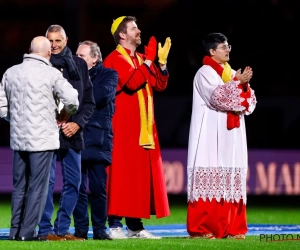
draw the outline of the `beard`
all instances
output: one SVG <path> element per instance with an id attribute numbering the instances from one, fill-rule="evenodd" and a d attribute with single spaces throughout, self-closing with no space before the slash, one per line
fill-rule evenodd
<path id="1" fill-rule="evenodd" d="M 137 37 L 128 37 L 127 42 L 129 44 L 132 46 L 137 47 L 141 44 L 141 40 L 140 36 L 135 36 Z"/>
<path id="2" fill-rule="evenodd" d="M 137 46 L 141 44 L 141 37 L 139 36 L 138 37 L 137 36 L 135 40 L 136 46 Z"/>

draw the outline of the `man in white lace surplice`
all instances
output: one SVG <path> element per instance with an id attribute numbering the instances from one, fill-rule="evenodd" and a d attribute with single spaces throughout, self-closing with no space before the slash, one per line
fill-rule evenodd
<path id="1" fill-rule="evenodd" d="M 252 76 L 252 69 L 248 66 L 241 74 L 241 70 L 233 71 L 228 64 L 231 47 L 227 42 L 227 38 L 222 34 L 218 33 L 211 33 L 202 41 L 207 55 L 203 60 L 204 64 L 195 75 L 193 86 L 193 107 L 190 128 L 188 151 L 187 173 L 188 177 L 188 206 L 187 229 L 190 236 L 209 238 L 223 238 L 227 237 L 244 238 L 247 231 L 246 214 L 246 180 L 248 163 L 246 133 L 245 128 L 244 115 L 252 114 L 256 104 L 256 97 L 248 82 Z M 237 126 L 232 129 L 227 129 L 228 112 L 234 113 L 238 122 Z M 241 97 L 248 91 L 249 98 Z M 230 71 L 230 74 L 227 81 L 225 75 Z"/>

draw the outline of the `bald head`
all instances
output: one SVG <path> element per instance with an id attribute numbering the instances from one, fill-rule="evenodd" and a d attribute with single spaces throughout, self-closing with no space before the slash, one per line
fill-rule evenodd
<path id="1" fill-rule="evenodd" d="M 49 40 L 46 37 L 42 36 L 36 36 L 31 42 L 30 48 L 30 52 L 33 54 L 36 54 L 44 57 L 49 60 L 51 55 L 51 44 Z"/>

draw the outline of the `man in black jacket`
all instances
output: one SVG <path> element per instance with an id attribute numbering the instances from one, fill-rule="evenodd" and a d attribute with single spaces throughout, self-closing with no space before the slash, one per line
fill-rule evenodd
<path id="1" fill-rule="evenodd" d="M 79 197 L 75 208 L 73 214 L 75 229 L 75 236 L 87 239 L 89 226 L 87 184 L 87 177 L 89 181 L 89 189 L 91 193 L 91 216 L 93 231 L 93 240 L 113 240 L 106 232 L 107 207 L 106 184 L 107 178 L 106 167 L 111 164 L 112 138 L 113 137 L 112 128 L 112 119 L 115 108 L 115 96 L 118 79 L 117 71 L 102 66 L 102 55 L 99 47 L 95 42 L 89 41 L 85 41 L 80 43 L 76 53 L 77 56 L 83 58 L 87 63 L 89 69 L 89 73 L 93 86 L 93 90 L 96 106 L 93 116 L 85 127 L 83 133 L 84 134 L 85 148 L 82 152 L 82 180 L 80 188 Z"/>
<path id="2" fill-rule="evenodd" d="M 64 30 L 60 25 L 51 25 L 46 32 L 46 36 L 51 44 L 51 56 L 50 61 L 54 67 L 61 71 L 64 76 L 78 92 L 79 104 L 78 111 L 74 114 L 69 116 L 63 108 L 57 120 L 58 124 L 61 128 L 60 133 L 60 147 L 53 159 L 50 173 L 49 188 L 45 209 L 39 224 L 39 236 L 43 237 L 47 240 L 53 241 L 72 240 L 85 240 L 82 238 L 78 238 L 72 235 L 69 230 L 71 222 L 71 217 L 77 201 L 79 193 L 79 189 L 81 181 L 81 151 L 84 147 L 83 130 L 94 112 L 95 102 L 93 95 L 93 91 L 92 84 L 89 78 L 88 70 L 86 62 L 82 59 L 72 55 L 71 51 L 67 46 L 68 39 Z M 54 210 L 53 197 L 53 190 L 55 182 L 55 178 L 56 160 L 59 160 L 61 164 L 63 180 L 63 186 L 56 218 L 53 227 L 51 221 Z"/>

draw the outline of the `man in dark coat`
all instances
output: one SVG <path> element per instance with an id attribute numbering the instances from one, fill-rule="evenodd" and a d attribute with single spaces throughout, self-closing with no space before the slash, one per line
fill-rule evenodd
<path id="1" fill-rule="evenodd" d="M 111 164 L 112 140 L 113 135 L 112 130 L 112 118 L 114 113 L 115 107 L 114 103 L 118 76 L 116 71 L 102 66 L 102 58 L 100 49 L 98 45 L 91 41 L 85 41 L 80 43 L 76 53 L 77 56 L 83 58 L 87 63 L 89 69 L 89 73 L 93 86 L 93 91 L 96 104 L 96 108 L 93 115 L 84 129 L 83 134 L 84 134 L 85 148 L 82 152 L 82 180 L 79 194 L 79 198 L 73 213 L 75 228 L 75 236 L 87 239 L 89 226 L 88 204 L 87 183 L 87 178 L 89 182 L 89 188 L 91 195 L 91 218 L 93 230 L 93 240 L 113 240 L 106 232 L 107 207 L 106 184 L 107 178 L 106 167 Z"/>
<path id="2" fill-rule="evenodd" d="M 39 235 L 47 240 L 53 241 L 72 240 L 85 240 L 82 238 L 78 238 L 70 234 L 71 217 L 77 201 L 79 193 L 79 189 L 81 181 L 81 151 L 84 147 L 83 130 L 94 112 L 95 102 L 93 95 L 93 88 L 89 77 L 87 63 L 81 58 L 72 55 L 71 50 L 66 46 L 68 39 L 64 30 L 60 25 L 51 25 L 46 32 L 46 36 L 51 44 L 51 50 L 52 54 L 50 60 L 53 66 L 61 71 L 64 76 L 78 92 L 79 104 L 78 112 L 70 116 L 63 108 L 57 120 L 60 128 L 60 147 L 53 159 L 50 174 L 49 187 L 47 199 L 44 212 L 41 220 L 39 224 Z M 54 210 L 53 197 L 53 190 L 55 183 L 55 171 L 57 158 L 61 161 L 63 181 L 63 186 L 60 199 L 59 206 L 53 228 L 51 221 Z"/>

